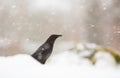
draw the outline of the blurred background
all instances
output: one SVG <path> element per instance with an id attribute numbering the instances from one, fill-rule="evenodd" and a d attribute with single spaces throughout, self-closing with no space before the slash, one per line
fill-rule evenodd
<path id="1" fill-rule="evenodd" d="M 30 54 L 34 52 L 51 34 L 62 34 L 63 36 L 59 39 L 56 42 L 54 50 L 55 52 L 66 50 L 71 48 L 78 43 L 94 43 L 98 45 L 110 47 L 119 51 L 120 51 L 120 1 L 118 0 L 0 0 L 0 55 L 11 55 L 21 53 L 26 53 Z"/>

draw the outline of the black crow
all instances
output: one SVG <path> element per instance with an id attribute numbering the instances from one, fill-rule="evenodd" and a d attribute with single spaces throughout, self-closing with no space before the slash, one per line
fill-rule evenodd
<path id="1" fill-rule="evenodd" d="M 59 37 L 63 35 L 58 35 L 52 34 L 54 35 L 51 35 L 43 45 L 39 47 L 37 51 L 33 54 L 32 53 L 32 57 L 36 59 L 38 61 L 43 64 L 45 64 L 46 61 L 51 54 L 52 52 L 55 40 Z"/>

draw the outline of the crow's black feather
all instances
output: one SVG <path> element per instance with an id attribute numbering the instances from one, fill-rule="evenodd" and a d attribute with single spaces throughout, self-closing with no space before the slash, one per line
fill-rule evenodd
<path id="1" fill-rule="evenodd" d="M 51 35 L 43 45 L 39 47 L 35 53 L 31 55 L 33 56 L 32 57 L 36 59 L 38 61 L 43 64 L 45 64 L 46 61 L 51 54 L 52 52 L 55 40 L 59 37 L 63 35 L 58 35 L 52 34 L 54 35 Z"/>

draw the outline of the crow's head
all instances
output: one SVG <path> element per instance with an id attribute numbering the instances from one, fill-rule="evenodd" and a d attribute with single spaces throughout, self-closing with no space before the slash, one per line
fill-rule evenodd
<path id="1" fill-rule="evenodd" d="M 46 43 L 52 43 L 52 45 L 57 38 L 62 36 L 63 35 L 58 35 L 54 34 L 52 35 L 47 39 Z"/>

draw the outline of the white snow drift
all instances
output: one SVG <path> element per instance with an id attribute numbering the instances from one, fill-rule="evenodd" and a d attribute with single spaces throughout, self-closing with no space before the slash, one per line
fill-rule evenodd
<path id="1" fill-rule="evenodd" d="M 83 58 L 83 56 L 86 56 L 88 51 L 86 51 L 82 45 L 80 45 L 76 48 L 79 49 L 83 52 L 80 53 L 76 53 L 75 54 L 76 50 L 70 51 L 70 50 L 58 53 L 58 54 L 51 56 L 52 57 L 48 59 L 46 64 L 44 65 L 41 64 L 30 56 L 31 55 L 21 54 L 12 56 L 4 57 L 0 57 L 0 78 L 120 78 L 120 69 L 119 65 L 116 65 L 115 61 L 111 55 L 107 53 L 104 53 L 100 52 L 95 55 L 96 60 L 96 64 L 94 66 L 91 62 L 91 61 L 86 58 Z M 95 45 L 92 44 L 91 46 L 87 46 L 90 47 L 91 49 L 95 48 Z M 85 55 L 84 53 L 85 51 Z"/>

